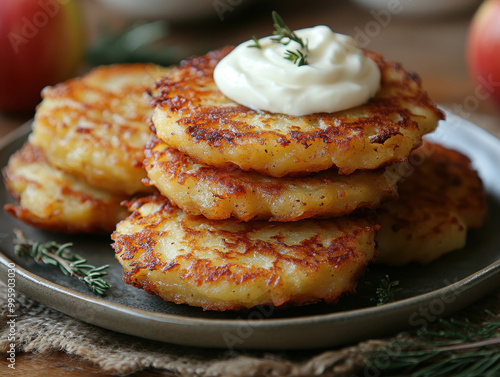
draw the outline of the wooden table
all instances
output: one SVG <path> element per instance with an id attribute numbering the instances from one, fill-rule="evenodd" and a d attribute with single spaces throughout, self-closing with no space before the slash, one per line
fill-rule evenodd
<path id="1" fill-rule="evenodd" d="M 295 29 L 321 24 L 329 25 L 335 31 L 356 36 L 361 40 L 364 33 L 364 47 L 383 53 L 386 58 L 401 62 L 405 68 L 419 73 L 423 80 L 424 86 L 434 100 L 438 103 L 456 111 L 466 109 L 465 116 L 469 116 L 482 126 L 497 134 L 500 129 L 500 112 L 491 102 L 478 100 L 475 94 L 476 86 L 469 78 L 465 60 L 465 41 L 471 14 L 466 14 L 446 19 L 413 19 L 403 18 L 393 15 L 385 26 L 372 14 L 347 2 L 334 2 L 323 0 L 304 2 L 279 0 L 281 1 L 258 2 L 256 6 L 233 10 L 222 23 L 220 20 L 193 23 L 188 25 L 177 25 L 173 27 L 173 35 L 188 42 L 205 44 L 207 49 L 229 44 L 236 44 L 254 35 L 263 36 L 270 34 L 272 27 L 270 14 L 273 9 L 278 10 L 288 24 Z M 56 352 L 50 355 L 17 354 L 17 371 L 11 374 L 28 377 L 46 375 L 69 376 L 105 376 L 97 367 L 75 356 L 71 356 L 61 352 Z M 93 1 L 84 1 L 84 11 L 87 18 L 88 30 L 91 39 L 96 38 L 96 25 L 105 21 L 119 25 L 121 20 L 102 9 Z M 32 114 L 10 115 L 0 113 L 0 136 L 3 136 L 31 118 Z M 156 371 L 145 371 L 132 376 L 157 376 L 161 374 Z"/>

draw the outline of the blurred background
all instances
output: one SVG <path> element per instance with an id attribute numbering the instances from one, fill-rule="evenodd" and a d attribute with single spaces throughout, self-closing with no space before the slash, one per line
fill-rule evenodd
<path id="1" fill-rule="evenodd" d="M 500 136 L 500 0 L 311 0 L 307 1 L 289 0 L 0 0 L 0 138 L 32 118 L 39 100 L 41 88 L 84 73 L 96 65 L 129 62 L 153 62 L 164 65 L 174 64 L 187 57 L 227 45 L 238 44 L 255 36 L 263 37 L 273 33 L 271 11 L 277 10 L 293 30 L 323 24 L 337 32 L 352 35 L 361 47 L 381 52 L 388 60 L 400 62 L 407 70 L 417 72 L 423 80 L 423 85 L 435 102 L 495 134 Z M 27 372 L 56 364 L 63 368 L 71 364 L 83 368 L 77 359 L 61 353 L 33 355 L 29 354 L 23 360 Z"/>
<path id="2" fill-rule="evenodd" d="M 279 0 L 17 0 L 0 0 L 0 135 L 4 135 L 32 117 L 39 98 L 40 88 L 82 74 L 95 65 L 129 62 L 153 62 L 164 65 L 176 64 L 183 58 L 228 45 L 241 43 L 255 35 L 259 37 L 270 35 L 273 30 L 271 11 L 276 9 L 293 30 L 323 24 L 337 32 L 352 35 L 361 47 L 381 52 L 388 60 L 400 62 L 409 71 L 417 72 L 423 80 L 424 87 L 437 103 L 492 130 L 500 130 L 500 51 L 496 63 L 493 57 L 483 57 L 500 50 L 500 0 L 355 0 L 347 1 L 313 0 L 307 1 Z M 485 67 L 479 62 L 492 60 L 493 64 Z M 482 34 L 491 36 L 485 42 Z"/>

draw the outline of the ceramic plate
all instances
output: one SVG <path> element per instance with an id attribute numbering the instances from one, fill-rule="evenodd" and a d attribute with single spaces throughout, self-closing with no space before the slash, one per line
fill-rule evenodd
<path id="1" fill-rule="evenodd" d="M 320 304 L 283 310 L 259 308 L 244 312 L 211 312 L 192 307 L 165 302 L 157 297 L 123 283 L 121 266 L 115 260 L 109 237 L 67 236 L 41 231 L 25 225 L 3 213 L 0 213 L 0 278 L 5 283 L 9 263 L 16 263 L 16 291 L 83 321 L 112 330 L 149 339 L 194 346 L 210 347 L 268 349 L 304 349 L 340 345 L 386 334 L 405 328 L 420 328 L 442 316 L 448 315 L 473 302 L 500 284 L 500 173 L 500 141 L 476 126 L 452 114 L 448 114 L 448 120 L 441 123 L 437 132 L 429 138 L 458 150 L 470 157 L 484 182 L 488 192 L 490 214 L 483 229 L 469 233 L 467 245 L 464 249 L 451 253 L 428 265 L 412 265 L 402 268 L 373 266 L 360 281 L 357 294 L 343 297 L 336 305 Z M 64 276 L 55 267 L 38 265 L 29 260 L 19 258 L 13 253 L 12 230 L 16 227 L 21 228 L 29 238 L 41 241 L 73 242 L 75 251 L 87 258 L 94 265 L 110 264 L 108 280 L 113 286 L 104 297 L 96 296 L 76 279 Z M 377 282 L 386 274 L 393 280 L 399 280 L 401 289 L 395 302 L 376 307 L 371 301 Z M 29 129 L 28 124 L 9 136 L 0 147 L 0 165 L 4 166 L 12 153 L 19 148 L 26 139 Z M 2 205 L 10 200 L 1 184 L 0 199 Z"/>

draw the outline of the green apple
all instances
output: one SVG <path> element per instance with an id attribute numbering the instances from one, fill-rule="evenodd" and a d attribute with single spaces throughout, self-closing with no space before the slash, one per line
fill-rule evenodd
<path id="1" fill-rule="evenodd" d="M 53 85 L 75 75 L 83 57 L 84 49 L 84 36 L 83 25 L 77 1 L 73 0 L 0 0 L 0 110 L 15 111 L 33 111 L 40 100 L 40 90 L 47 85 Z"/>

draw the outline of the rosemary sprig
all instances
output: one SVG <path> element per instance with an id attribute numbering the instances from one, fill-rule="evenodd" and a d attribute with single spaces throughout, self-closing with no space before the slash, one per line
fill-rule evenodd
<path id="1" fill-rule="evenodd" d="M 489 321 L 486 321 L 480 326 L 475 325 L 468 320 L 460 321 L 452 319 L 449 321 L 441 320 L 440 322 L 444 328 L 437 331 L 420 331 L 419 335 L 427 339 L 434 339 L 436 345 L 449 347 L 456 344 L 471 343 L 481 341 L 497 336 L 500 329 L 500 319 L 489 311 L 485 312 L 493 319 Z M 445 339 L 439 343 L 437 343 L 435 339 Z"/>
<path id="2" fill-rule="evenodd" d="M 394 301 L 395 297 L 395 293 L 401 290 L 399 287 L 399 281 L 395 280 L 391 281 L 388 275 L 386 275 L 380 279 L 379 284 L 376 290 L 376 296 L 370 300 L 378 306 Z"/>
<path id="3" fill-rule="evenodd" d="M 480 324 L 474 324 L 469 321 L 445 320 L 440 321 L 442 329 L 438 331 L 423 331 L 418 333 L 418 339 L 414 341 L 395 341 L 384 348 L 369 352 L 367 356 L 370 366 L 389 372 L 402 372 L 412 377 L 435 377 L 452 375 L 456 377 L 492 377 L 500 375 L 500 318 L 487 311 L 487 313 L 493 318 Z"/>
<path id="4" fill-rule="evenodd" d="M 87 263 L 87 260 L 79 255 L 71 252 L 72 243 L 61 244 L 52 241 L 45 243 L 41 243 L 27 239 L 21 230 L 15 228 L 14 232 L 15 236 L 14 242 L 16 255 L 23 257 L 29 257 L 39 264 L 45 264 L 57 266 L 66 275 L 77 277 L 78 279 L 91 288 L 92 291 L 102 296 L 111 286 L 101 278 L 107 274 L 105 270 L 110 266 L 106 265 L 97 268 Z"/>

